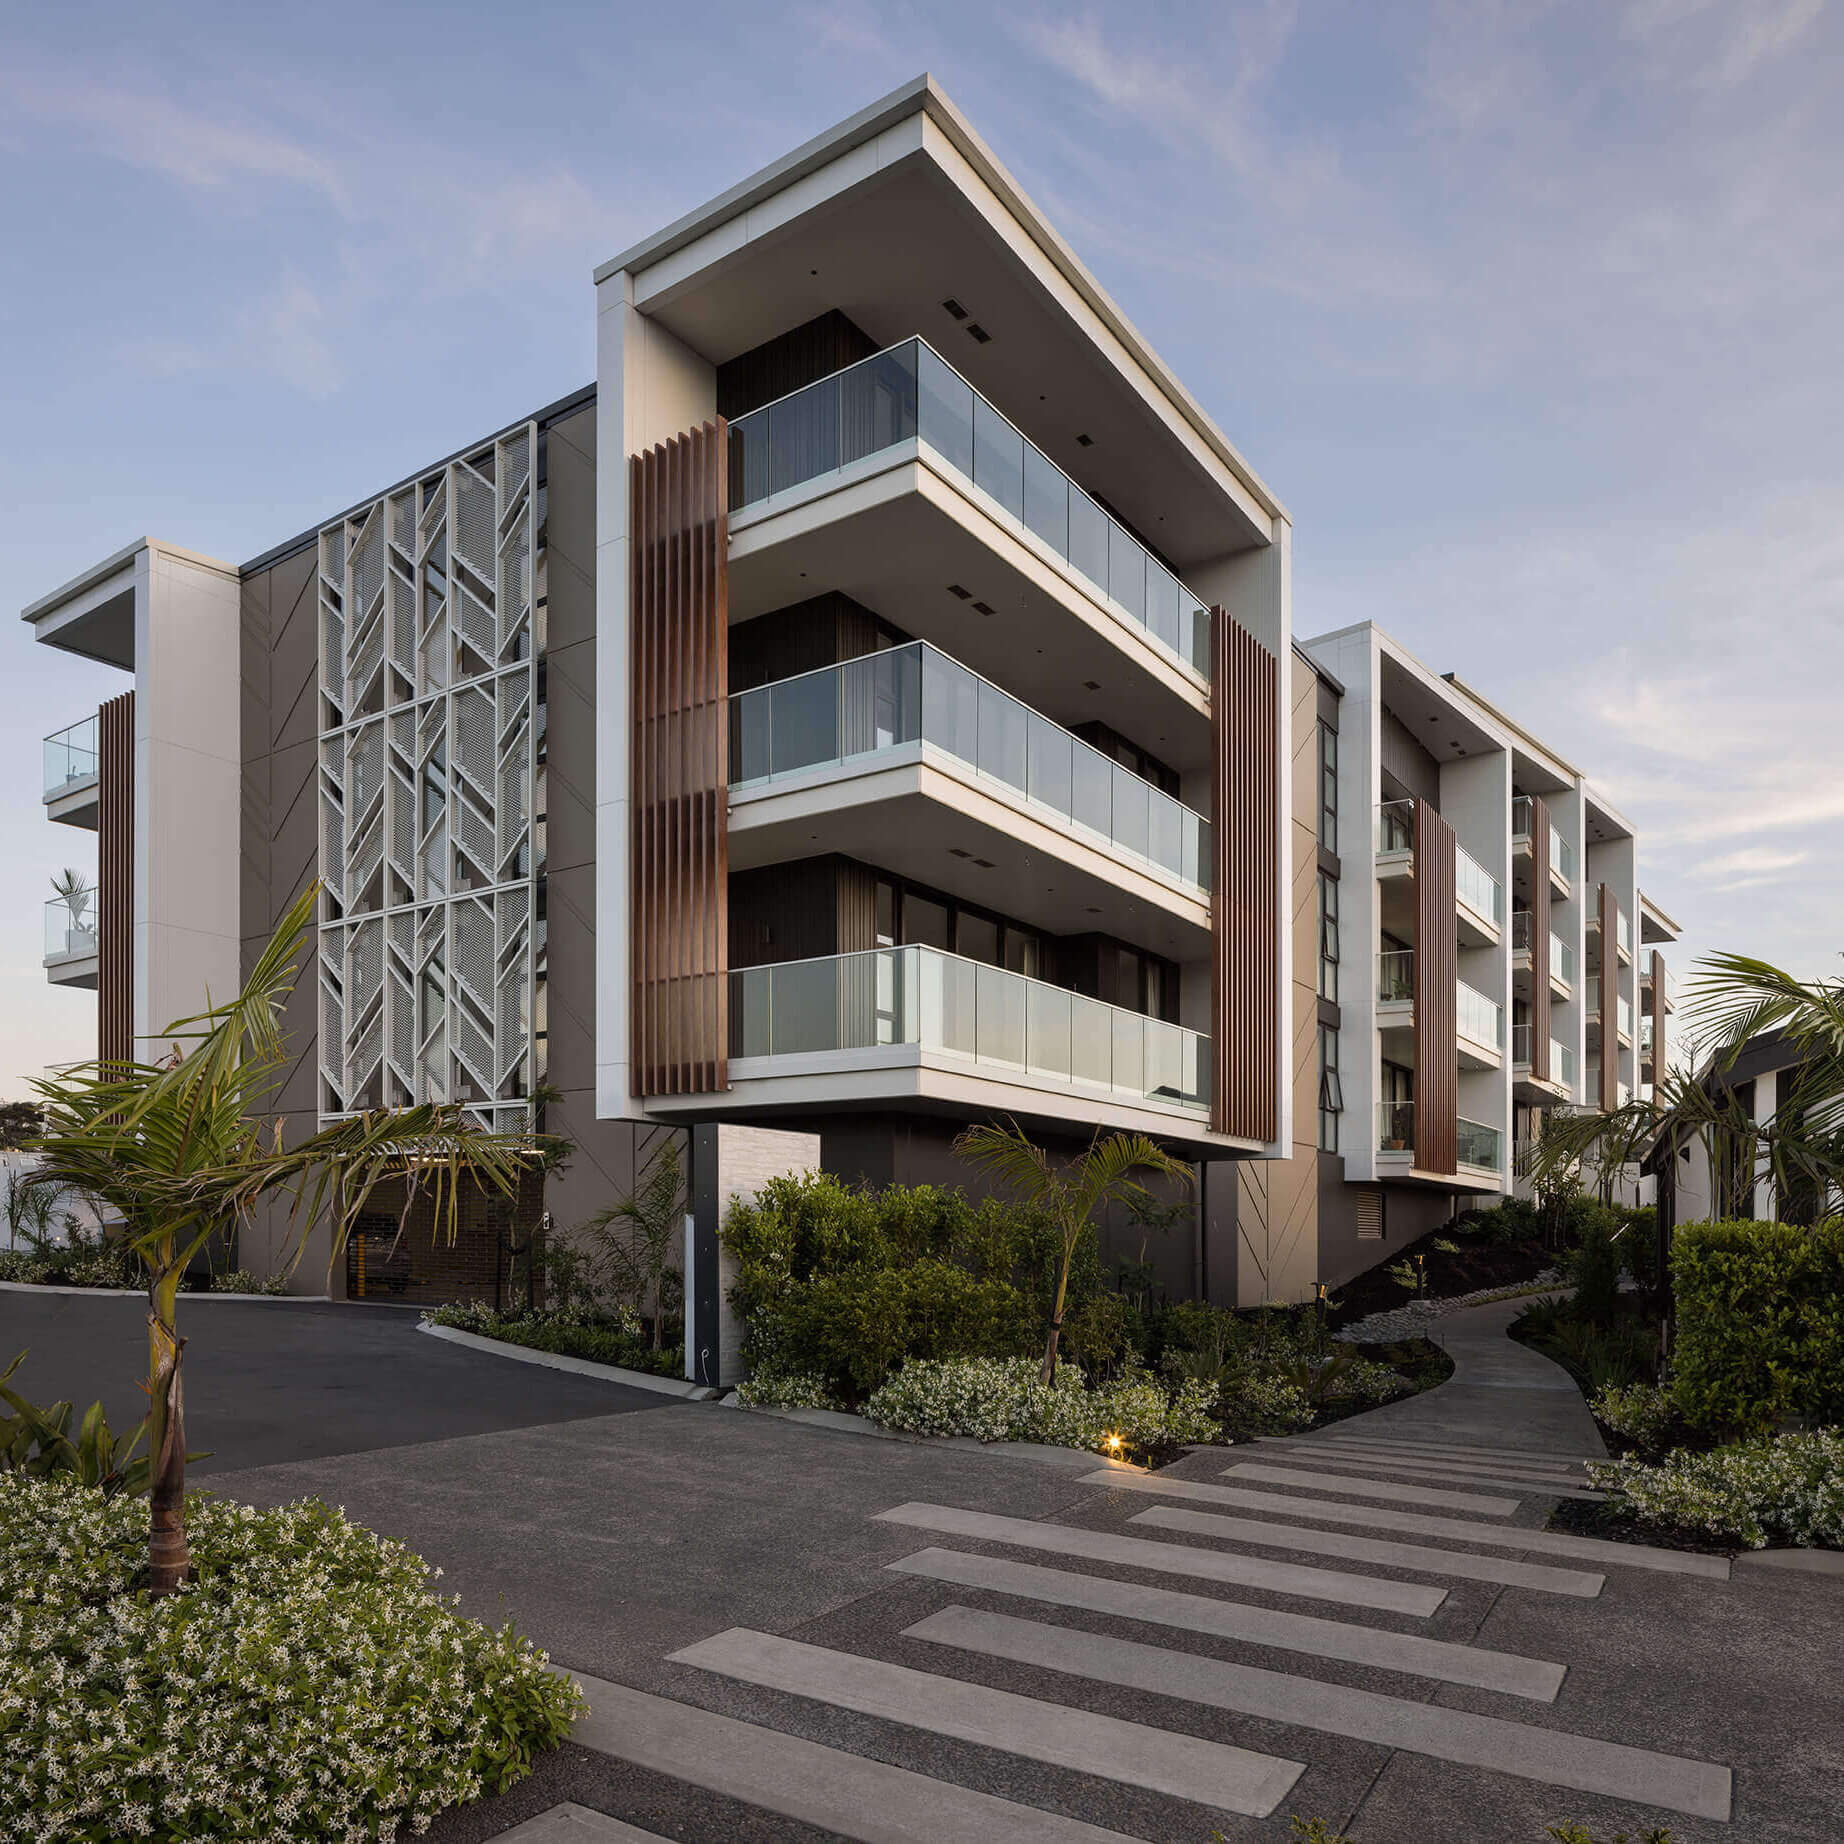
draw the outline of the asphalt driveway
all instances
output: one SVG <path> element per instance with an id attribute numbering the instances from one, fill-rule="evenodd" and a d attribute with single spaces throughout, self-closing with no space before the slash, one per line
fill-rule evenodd
<path id="1" fill-rule="evenodd" d="M 399 1308 L 284 1301 L 243 1302 L 210 1298 L 180 1301 L 188 1445 L 211 1454 L 192 1469 L 200 1474 L 274 1465 L 658 1408 L 671 1398 L 467 1349 L 418 1333 L 416 1313 Z M 146 1307 L 138 1297 L 29 1292 L 0 1289 L 0 1369 L 22 1350 L 30 1351 L 11 1386 L 41 1405 L 67 1398 L 81 1409 L 100 1397 L 114 1429 L 130 1426 L 145 1413 Z"/>

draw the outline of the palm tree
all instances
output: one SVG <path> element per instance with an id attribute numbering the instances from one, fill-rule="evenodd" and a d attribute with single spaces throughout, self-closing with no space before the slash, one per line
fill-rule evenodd
<path id="1" fill-rule="evenodd" d="M 1150 1203 L 1153 1197 L 1134 1175 L 1143 1171 L 1171 1177 L 1188 1187 L 1192 1180 L 1192 1170 L 1144 1135 L 1119 1133 L 1104 1137 L 1098 1132 L 1089 1147 L 1061 1168 L 1012 1121 L 1003 1126 L 980 1125 L 967 1128 L 954 1141 L 954 1150 L 988 1178 L 1006 1187 L 1018 1201 L 1042 1209 L 1060 1236 L 1060 1259 L 1042 1371 L 1043 1382 L 1053 1383 L 1069 1276 L 1074 1254 L 1097 1212 L 1111 1202 Z"/>
<path id="2" fill-rule="evenodd" d="M 86 874 L 76 869 L 66 867 L 50 880 L 54 900 L 63 902 L 69 914 L 69 930 L 73 936 L 86 926 L 85 920 L 95 888 Z"/>
<path id="3" fill-rule="evenodd" d="M 297 956 L 312 925 L 317 889 L 310 889 L 291 907 L 236 998 L 167 1027 L 174 1053 L 158 1063 L 92 1063 L 62 1070 L 34 1084 L 46 1112 L 39 1164 L 24 1180 L 31 1187 L 77 1189 L 98 1201 L 143 1270 L 148 1294 L 150 1510 L 149 1569 L 151 1593 L 163 1596 L 181 1583 L 188 1564 L 184 1515 L 185 1446 L 181 1360 L 185 1341 L 176 1328 L 176 1301 L 189 1261 L 214 1235 L 232 1232 L 261 1200 L 287 1196 L 295 1247 L 324 1212 L 331 1224 L 335 1256 L 372 1193 L 383 1183 L 402 1183 L 405 1217 L 418 1195 L 432 1199 L 438 1230 L 452 1242 L 464 1182 L 510 1194 L 532 1154 L 529 1142 L 473 1128 L 455 1108 L 435 1104 L 355 1115 L 287 1147 L 279 1121 L 263 1111 L 284 1073 L 287 1056 L 280 1020 L 295 980 Z"/>
<path id="4" fill-rule="evenodd" d="M 1712 1173 L 1742 1174 L 1747 1185 L 1769 1178 L 1778 1196 L 1823 1200 L 1844 1185 L 1844 981 L 1804 982 L 1765 961 L 1728 952 L 1699 959 L 1685 987 L 1687 1006 L 1699 1023 L 1700 1074 L 1661 1070 L 1650 1098 L 1636 1097 L 1613 1111 L 1551 1114 L 1532 1156 L 1529 1173 L 1537 1181 L 1562 1173 L 1594 1170 L 1607 1191 L 1618 1172 L 1666 1145 L 1674 1152 L 1693 1142 L 1702 1145 Z M 1757 1122 L 1724 1077 L 1750 1042 L 1775 1034 L 1799 1054 L 1795 1066 L 1782 1071 L 1772 1119 Z M 1670 1229 L 1660 1212 L 1661 1258 Z M 1668 1283 L 1668 1265 L 1660 1259 L 1660 1285 Z"/>
<path id="5" fill-rule="evenodd" d="M 617 1292 L 632 1295 L 643 1311 L 651 1301 L 653 1349 L 663 1348 L 664 1284 L 675 1236 L 681 1224 L 682 1171 L 675 1138 L 667 1137 L 634 1194 L 595 1213 L 582 1227 L 602 1246 L 603 1264 Z"/>

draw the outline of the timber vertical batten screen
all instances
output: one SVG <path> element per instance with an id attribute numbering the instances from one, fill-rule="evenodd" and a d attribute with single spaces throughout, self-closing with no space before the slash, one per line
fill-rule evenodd
<path id="1" fill-rule="evenodd" d="M 135 695 L 131 690 L 103 703 L 99 709 L 98 817 L 98 1060 L 123 1064 L 134 1057 L 133 1012 Z"/>
<path id="2" fill-rule="evenodd" d="M 1274 655 L 1220 607 L 1211 608 L 1214 872 L 1212 945 L 1211 1128 L 1216 1132 L 1267 1142 L 1278 1135 L 1279 914 L 1278 669 Z"/>
<path id="3" fill-rule="evenodd" d="M 1598 912 L 1600 924 L 1600 967 L 1598 991 L 1600 1044 L 1597 1105 L 1601 1111 L 1611 1111 L 1617 1101 L 1619 1045 L 1617 1030 L 1619 966 L 1617 942 L 1617 904 L 1613 887 L 1603 881 L 1598 888 Z"/>
<path id="4" fill-rule="evenodd" d="M 728 1087 L 727 754 L 727 424 L 720 418 L 631 458 L 630 669 L 633 707 L 631 864 L 632 1048 L 636 1092 L 643 1095 L 703 1094 Z"/>
<path id="5" fill-rule="evenodd" d="M 1415 1091 L 1413 1123 L 1415 1169 L 1449 1174 L 1457 1170 L 1458 1068 L 1457 1003 L 1457 840 L 1453 828 L 1426 799 L 1416 799 L 1412 864 L 1417 912 L 1417 936 L 1413 965 Z"/>

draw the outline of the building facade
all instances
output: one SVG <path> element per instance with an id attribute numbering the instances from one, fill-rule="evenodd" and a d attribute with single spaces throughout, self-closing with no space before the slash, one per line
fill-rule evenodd
<path id="1" fill-rule="evenodd" d="M 543 1210 L 565 1225 L 626 1190 L 662 1134 L 685 1133 L 694 1158 L 688 1292 L 715 1301 L 714 1215 L 781 1160 L 873 1182 L 968 1181 L 950 1142 L 970 1119 L 1012 1118 L 1056 1146 L 1116 1128 L 1148 1132 L 1199 1165 L 1197 1234 L 1163 1256 L 1168 1287 L 1228 1301 L 1293 1297 L 1369 1256 L 1366 1197 L 1386 1194 L 1409 1219 L 1506 1188 L 1528 1108 L 1596 1099 L 1595 970 L 1637 1015 L 1633 836 L 1571 769 L 1367 628 L 1295 647 L 1287 512 L 934 86 L 919 79 L 600 268 L 595 382 L 356 502 L 241 567 L 143 539 L 24 611 L 39 639 L 125 668 L 134 686 L 48 748 L 48 812 L 99 831 L 99 892 L 48 921 L 49 977 L 97 988 L 103 1056 L 157 1049 L 163 1024 L 233 986 L 300 889 L 320 884 L 317 941 L 288 1017 L 296 1055 L 279 1103 L 292 1131 L 377 1106 L 442 1099 L 488 1126 L 562 1133 L 577 1153 L 494 1232 L 497 1285 Z M 1641 1078 L 1637 1037 L 1606 1048 L 1607 1093 Z M 1548 826 L 1581 863 L 1554 896 Z M 1557 998 L 1551 933 L 1585 982 Z M 1520 890 L 1545 949 L 1517 946 Z"/>

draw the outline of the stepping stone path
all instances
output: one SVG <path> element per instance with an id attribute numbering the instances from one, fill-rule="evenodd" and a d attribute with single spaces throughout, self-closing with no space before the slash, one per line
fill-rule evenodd
<path id="1" fill-rule="evenodd" d="M 1305 1436 L 1192 1456 L 1183 1476 L 1099 1468 L 1073 1480 L 1087 1494 L 1053 1520 L 1010 1517 L 959 1504 L 893 1503 L 874 1520 L 917 1541 L 887 1566 L 895 1593 L 857 1601 L 824 1643 L 746 1626 L 717 1631 L 669 1655 L 687 1695 L 747 1710 L 752 1719 L 585 1678 L 592 1711 L 573 1736 L 578 1744 L 762 1812 L 820 1835 L 884 1844 L 1118 1844 L 1129 1838 L 1283 1837 L 1301 1778 L 1318 1764 L 1408 1757 L 1553 1790 L 1552 1816 L 1567 1817 L 1583 1797 L 1616 1801 L 1628 1830 L 1726 1823 L 1732 1814 L 1731 1771 L 1721 1760 L 1596 1733 L 1600 1695 L 1571 1703 L 1569 1645 L 1544 1658 L 1427 1630 L 1456 1591 L 1514 1611 L 1520 1599 L 1545 1611 L 1544 1633 L 1587 1632 L 1627 1584 L 1672 1575 L 1693 1595 L 1726 1595 L 1727 1560 L 1545 1531 L 1542 1514 L 1560 1497 L 1594 1498 L 1584 1468 L 1601 1444 L 1577 1392 L 1542 1358 L 1502 1338 L 1515 1307 L 1486 1306 L 1447 1322 L 1459 1370 L 1443 1388 Z M 656 1834 L 563 1804 L 504 1835 L 518 1844 L 643 1844 Z"/>

